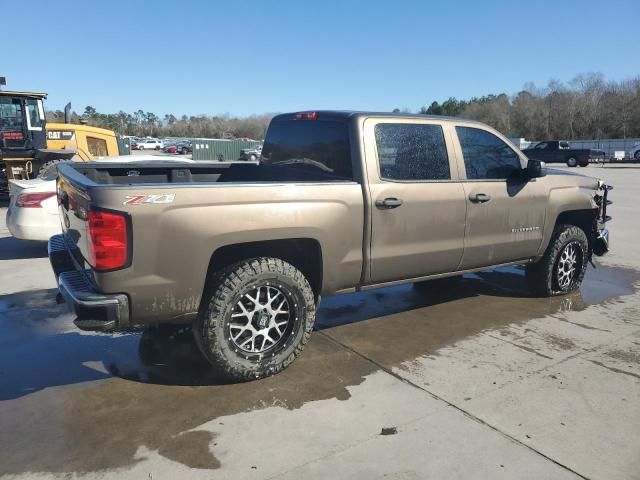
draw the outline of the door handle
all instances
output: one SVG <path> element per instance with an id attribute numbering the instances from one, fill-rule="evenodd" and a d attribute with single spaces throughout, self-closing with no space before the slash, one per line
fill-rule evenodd
<path id="1" fill-rule="evenodd" d="M 491 198 L 489 195 L 482 193 L 476 193 L 478 194 L 473 194 L 469 195 L 469 199 L 471 202 L 478 203 L 485 203 L 491 200 Z"/>
<path id="2" fill-rule="evenodd" d="M 393 209 L 398 207 L 402 205 L 404 203 L 401 199 L 393 197 L 388 197 L 390 198 L 386 198 L 383 200 L 376 200 L 375 204 L 377 208 L 382 209 Z"/>

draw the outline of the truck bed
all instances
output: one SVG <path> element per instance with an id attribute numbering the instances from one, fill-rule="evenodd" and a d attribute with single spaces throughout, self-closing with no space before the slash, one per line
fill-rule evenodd
<path id="1" fill-rule="evenodd" d="M 184 184 L 188 185 L 214 183 L 298 182 L 309 182 L 328 181 L 337 182 L 345 180 L 313 168 L 263 165 L 253 162 L 241 162 L 225 163 L 217 162 L 197 164 L 187 164 L 180 162 L 173 163 L 163 161 L 155 163 L 146 161 L 144 165 L 127 163 L 81 163 L 69 165 L 69 169 L 65 170 L 70 179 L 78 179 L 83 176 L 83 182 L 93 186 L 103 185 L 118 186 L 158 186 L 164 184 Z"/>
<path id="2" fill-rule="evenodd" d="M 260 165 L 253 163 L 215 163 L 192 164 L 166 162 L 137 164 L 74 163 L 59 166 L 58 186 L 64 242 L 98 294 L 128 293 L 130 313 L 136 322 L 148 323 L 157 319 L 165 321 L 186 321 L 197 312 L 212 256 L 229 245 L 244 244 L 248 250 L 257 239 L 271 242 L 299 240 L 298 245 L 305 249 L 309 238 L 323 245 L 322 257 L 324 294 L 344 289 L 358 283 L 362 274 L 363 256 L 364 211 L 362 185 L 352 180 L 336 179 L 324 173 L 297 167 Z M 126 218 L 128 261 L 125 266 L 111 270 L 95 270 L 88 260 L 92 258 L 88 217 L 95 211 Z"/>

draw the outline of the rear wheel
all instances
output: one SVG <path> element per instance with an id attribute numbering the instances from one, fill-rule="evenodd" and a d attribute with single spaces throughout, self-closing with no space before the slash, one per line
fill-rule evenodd
<path id="1" fill-rule="evenodd" d="M 287 367 L 301 352 L 310 337 L 315 319 L 315 305 L 313 292 L 307 280 L 301 272 L 289 263 L 275 258 L 254 258 L 234 264 L 218 274 L 211 291 L 205 294 L 206 308 L 195 322 L 194 334 L 199 347 L 218 375 L 229 381 L 245 381 L 262 378 L 277 373 Z"/>
<path id="2" fill-rule="evenodd" d="M 637 151 L 636 151 L 634 155 L 634 159 L 637 161 L 640 161 L 640 150 L 639 150 Z"/>
<path id="3" fill-rule="evenodd" d="M 585 233 L 581 228 L 571 225 L 557 225 L 547 250 L 541 260 L 534 264 L 526 267 L 526 281 L 534 294 L 545 297 L 566 294 L 577 290 L 580 286 L 585 274 L 590 254 L 588 241 Z"/>
<path id="4" fill-rule="evenodd" d="M 569 157 L 566 161 L 567 166 L 572 167 L 576 167 L 578 164 L 578 160 L 574 157 Z"/>

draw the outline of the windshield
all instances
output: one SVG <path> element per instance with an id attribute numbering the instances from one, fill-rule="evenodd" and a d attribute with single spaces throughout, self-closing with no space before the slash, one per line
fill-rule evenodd
<path id="1" fill-rule="evenodd" d="M 20 99 L 16 98 L 0 96 L 0 128 L 1 138 L 0 146 L 4 148 L 20 148 L 24 147 L 25 141 L 25 130 L 23 110 L 22 104 Z"/>
<path id="2" fill-rule="evenodd" d="M 9 131 L 22 131 L 24 124 L 22 110 L 22 106 L 20 100 L 9 97 L 0 97 L 0 131 L 4 132 Z"/>

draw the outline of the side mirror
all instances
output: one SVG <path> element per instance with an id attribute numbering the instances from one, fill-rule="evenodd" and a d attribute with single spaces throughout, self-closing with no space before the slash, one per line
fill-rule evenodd
<path id="1" fill-rule="evenodd" d="M 530 178 L 537 178 L 546 176 L 546 166 L 545 162 L 533 159 L 529 159 L 527 165 L 527 176 Z"/>

